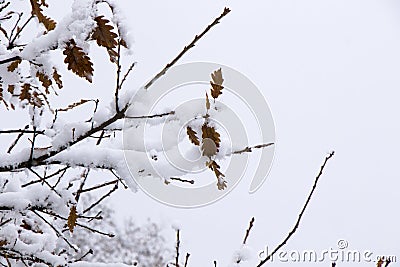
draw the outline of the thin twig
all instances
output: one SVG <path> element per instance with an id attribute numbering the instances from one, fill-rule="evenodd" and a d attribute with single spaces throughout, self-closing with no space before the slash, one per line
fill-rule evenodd
<path id="1" fill-rule="evenodd" d="M 184 267 L 187 267 L 188 262 L 190 255 L 190 253 L 187 253 L 186 256 L 185 260 Z"/>
<path id="2" fill-rule="evenodd" d="M 89 173 L 91 169 L 89 168 L 88 168 L 81 174 L 81 178 L 83 178 L 82 182 L 81 183 L 79 188 L 75 197 L 76 202 L 78 203 L 79 201 L 80 195 L 82 191 L 88 177 Z"/>
<path id="3" fill-rule="evenodd" d="M 31 168 L 27 168 L 33 173 L 45 184 L 54 192 L 60 197 L 62 198 L 61 194 L 56 191 L 56 189 L 55 189 L 49 184 L 47 180 L 44 179 L 44 178 Z"/>
<path id="4" fill-rule="evenodd" d="M 111 233 L 106 233 L 101 231 L 76 222 L 76 225 L 80 227 L 88 230 L 94 233 L 100 234 L 103 235 L 110 237 L 115 237 L 115 235 Z M 39 211 L 48 215 L 56 217 L 63 220 L 68 221 L 68 218 L 63 217 L 55 213 L 46 211 L 44 210 L 39 210 Z"/>
<path id="5" fill-rule="evenodd" d="M 79 190 L 80 193 L 83 193 L 95 190 L 109 185 L 114 184 L 118 182 L 118 180 L 115 180 L 111 181 L 98 185 L 85 189 Z"/>
<path id="6" fill-rule="evenodd" d="M 188 180 L 177 177 L 171 177 L 170 180 L 173 180 L 181 182 L 186 183 L 194 184 L 196 182 L 193 180 Z"/>
<path id="7" fill-rule="evenodd" d="M 130 73 L 136 64 L 136 62 L 133 62 L 130 66 L 128 70 L 125 74 L 119 86 L 119 88 L 122 88 L 123 85 Z"/>
<path id="8" fill-rule="evenodd" d="M 100 145 L 101 142 L 104 137 L 105 132 L 106 131 L 102 130 L 100 135 L 96 143 L 96 145 Z"/>
<path id="9" fill-rule="evenodd" d="M 21 185 L 22 188 L 29 186 L 36 183 L 43 182 L 43 180 L 47 180 L 59 174 L 59 173 L 63 173 L 70 167 L 67 167 L 69 166 L 65 167 L 56 171 L 56 172 L 48 176 L 47 176 L 44 178 L 32 181 L 25 184 Z"/>
<path id="10" fill-rule="evenodd" d="M 245 245 L 249 236 L 251 230 L 253 226 L 255 219 L 253 216 L 252 219 L 250 221 L 248 229 L 247 228 L 246 233 L 243 241 L 243 245 Z"/>
<path id="11" fill-rule="evenodd" d="M 174 115 L 175 113 L 175 111 L 171 111 L 169 112 L 165 112 L 165 113 L 149 115 L 137 116 L 125 116 L 126 119 L 144 119 L 160 117 L 171 115 Z"/>
<path id="12" fill-rule="evenodd" d="M 128 186 L 123 182 L 122 178 L 117 175 L 111 168 L 110 171 L 116 178 L 117 178 L 119 182 L 123 185 L 124 189 L 128 189 Z"/>
<path id="13" fill-rule="evenodd" d="M 69 246 L 70 247 L 76 252 L 78 252 L 78 249 L 67 240 L 55 227 L 42 216 L 34 210 L 31 211 L 40 218 L 54 230 L 57 236 L 62 238 Z"/>
<path id="14" fill-rule="evenodd" d="M 175 265 L 177 267 L 179 267 L 179 256 L 180 240 L 180 231 L 178 228 L 176 231 L 176 250 Z"/>
<path id="15" fill-rule="evenodd" d="M 31 15 L 18 31 L 17 31 L 15 35 L 9 43 L 8 48 L 9 49 L 13 48 L 14 47 L 14 43 L 24 29 L 28 24 L 34 17 L 34 15 Z M 19 56 L 18 59 L 21 59 Z M 1 62 L 0 64 L 2 64 Z"/>
<path id="16" fill-rule="evenodd" d="M 14 141 L 10 146 L 8 150 L 7 151 L 8 154 L 11 153 L 12 149 L 16 146 L 21 137 L 23 136 L 24 132 L 20 132 L 20 133 Z M 29 127 L 29 125 L 27 125 L 23 128 L 25 129 L 20 131 L 22 131 L 27 130 Z M 11 131 L 13 131 L 12 129 Z M 18 129 L 17 131 L 19 131 Z M 8 132 L 7 130 L 6 132 Z"/>
<path id="17" fill-rule="evenodd" d="M 116 185 L 106 194 L 102 196 L 99 200 L 94 203 L 89 207 L 83 211 L 83 214 L 89 211 L 100 203 L 106 198 L 110 196 L 114 191 L 118 189 L 118 184 L 114 184 Z"/>
<path id="18" fill-rule="evenodd" d="M 300 222 L 305 211 L 309 203 L 316 188 L 318 182 L 322 174 L 328 160 L 332 158 L 334 154 L 333 150 L 325 159 L 323 164 L 321 165 L 320 170 L 318 174 L 315 179 L 312 189 L 302 209 L 298 216 L 298 218 L 293 228 L 282 242 L 264 259 L 260 260 L 259 264 L 256 266 L 259 267 L 263 265 L 271 259 L 278 250 L 284 246 L 297 230 L 300 224 Z"/>
<path id="19" fill-rule="evenodd" d="M 193 48 L 198 41 L 212 28 L 219 23 L 221 19 L 227 15 L 231 10 L 230 9 L 225 7 L 223 11 L 219 17 L 218 17 L 210 24 L 203 30 L 203 32 L 198 35 L 196 35 L 190 44 L 184 47 L 182 51 L 169 63 L 157 74 L 143 87 L 147 89 L 156 81 L 162 76 L 187 52 L 192 48 Z"/>
<path id="20" fill-rule="evenodd" d="M 21 134 L 36 133 L 38 135 L 44 135 L 44 130 L 39 131 L 31 130 L 16 129 L 14 130 L 0 130 L 0 134 L 6 134 L 21 133 Z"/>
<path id="21" fill-rule="evenodd" d="M 117 62 L 116 60 L 117 70 L 116 86 L 115 93 L 115 106 L 116 112 L 119 112 L 119 95 L 120 85 L 121 67 L 120 61 L 121 55 L 121 46 L 120 41 L 118 41 L 117 50 Z"/>
<path id="22" fill-rule="evenodd" d="M 262 144 L 250 147 L 248 145 L 246 148 L 229 153 L 232 155 L 233 154 L 240 154 L 248 152 L 252 152 L 252 149 L 258 149 L 268 147 L 274 145 L 274 143 L 265 143 L 267 144 Z"/>

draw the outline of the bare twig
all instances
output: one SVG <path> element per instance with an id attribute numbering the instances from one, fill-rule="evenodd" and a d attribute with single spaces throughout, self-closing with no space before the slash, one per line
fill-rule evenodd
<path id="1" fill-rule="evenodd" d="M 334 153 L 334 151 L 332 151 L 325 159 L 323 163 L 320 168 L 320 170 L 318 174 L 315 179 L 312 189 L 302 209 L 298 216 L 298 218 L 293 228 L 282 242 L 264 259 L 260 260 L 259 264 L 256 266 L 259 267 L 263 265 L 271 259 L 278 250 L 284 246 L 297 230 L 300 224 L 300 222 L 309 203 L 316 188 L 318 182 L 322 174 L 327 162 L 333 157 Z"/>
<path id="2" fill-rule="evenodd" d="M 3 64 L 9 63 L 14 61 L 17 60 L 21 60 L 21 57 L 17 56 L 15 56 L 13 57 L 1 60 L 0 61 L 0 65 Z"/>
<path id="3" fill-rule="evenodd" d="M 96 143 L 96 145 L 100 145 L 101 142 L 104 137 L 105 131 L 106 130 L 102 130 L 100 135 Z"/>
<path id="4" fill-rule="evenodd" d="M 181 182 L 186 183 L 194 184 L 196 182 L 193 180 L 188 180 L 177 177 L 172 177 L 169 179 Z"/>
<path id="5" fill-rule="evenodd" d="M 128 70 L 125 74 L 119 86 L 121 89 L 123 85 L 130 73 L 136 64 L 136 62 L 133 62 L 130 66 Z"/>
<path id="6" fill-rule="evenodd" d="M 196 35 L 190 44 L 184 47 L 182 51 L 169 63 L 157 74 L 143 87 L 147 89 L 156 81 L 162 76 L 187 52 L 192 48 L 193 48 L 198 41 L 212 28 L 219 23 L 221 19 L 227 15 L 231 10 L 230 9 L 225 7 L 222 13 L 210 24 L 198 35 Z"/>
<path id="7" fill-rule="evenodd" d="M 180 231 L 178 228 L 176 231 L 176 249 L 175 266 L 178 267 L 179 267 L 179 257 L 180 241 Z"/>
<path id="8" fill-rule="evenodd" d="M 62 198 L 62 195 L 61 197 L 60 193 L 57 192 L 56 189 L 55 189 L 49 184 L 47 180 L 44 179 L 44 178 L 31 168 L 27 168 L 33 173 L 45 184 L 54 192 L 60 197 Z"/>
<path id="9" fill-rule="evenodd" d="M 123 181 L 121 178 L 122 177 L 120 177 L 111 169 L 110 168 L 110 172 L 117 178 L 119 182 L 123 185 L 124 189 L 128 189 L 128 187 Z"/>
<path id="10" fill-rule="evenodd" d="M 102 196 L 99 200 L 94 203 L 89 207 L 83 211 L 83 214 L 89 211 L 100 203 L 106 198 L 110 196 L 114 191 L 118 189 L 118 184 L 116 183 L 114 187 L 106 194 Z"/>
<path id="11" fill-rule="evenodd" d="M 90 168 L 88 168 L 81 174 L 81 178 L 83 178 L 83 179 L 78 190 L 76 194 L 75 199 L 78 204 L 80 196 L 80 195 L 82 191 L 88 177 L 90 170 Z"/>
<path id="12" fill-rule="evenodd" d="M 23 136 L 24 132 L 20 132 L 20 133 L 14 141 L 10 146 L 8 150 L 7 149 L 7 153 L 11 153 L 12 149 L 16 146 L 21 137 Z M 29 125 L 27 125 L 23 128 L 25 129 L 20 131 L 23 131 L 29 128 Z M 12 129 L 11 131 L 13 131 Z M 18 129 L 17 131 L 19 131 Z"/>
<path id="13" fill-rule="evenodd" d="M 37 135 L 41 134 L 42 135 L 44 134 L 44 130 L 38 131 L 37 129 L 36 131 L 34 130 L 14 129 L 16 130 L 0 130 L 0 134 L 5 134 L 22 133 L 20 134 L 36 133 Z"/>
<path id="14" fill-rule="evenodd" d="M 125 116 L 126 119 L 143 119 L 154 118 L 166 116 L 170 115 L 174 115 L 175 113 L 175 111 L 171 111 L 169 112 L 158 114 L 149 115 L 137 116 Z"/>
<path id="15" fill-rule="evenodd" d="M 41 177 L 42 179 L 35 180 L 22 185 L 20 186 L 23 188 L 31 185 L 36 183 L 43 182 L 43 180 L 47 180 L 61 173 L 63 173 L 70 167 L 66 166 L 68 167 L 65 167 L 56 171 L 56 172 L 50 175 L 45 177 Z"/>
<path id="16" fill-rule="evenodd" d="M 190 255 L 190 253 L 187 253 L 186 256 L 185 260 L 184 267 L 187 267 L 188 262 Z"/>
<path id="17" fill-rule="evenodd" d="M 243 245 L 245 245 L 249 236 L 251 230 L 253 226 L 255 219 L 253 216 L 252 219 L 250 221 L 248 229 L 247 228 L 246 233 L 243 241 Z"/>
<path id="18" fill-rule="evenodd" d="M 116 86 L 115 93 L 115 106 L 116 112 L 119 112 L 119 95 L 120 85 L 121 67 L 120 61 L 121 53 L 121 45 L 120 41 L 118 41 L 117 50 L 117 62 L 116 60 L 117 70 Z"/>
<path id="19" fill-rule="evenodd" d="M 53 225 L 37 212 L 34 210 L 31 211 L 40 218 L 54 230 L 57 236 L 62 238 L 68 245 L 70 247 L 76 252 L 78 252 L 78 249 L 68 241 L 69 240 L 65 238 Z"/>
<path id="20" fill-rule="evenodd" d="M 268 147 L 274 145 L 274 143 L 265 143 L 267 144 L 262 144 L 250 147 L 248 145 L 246 148 L 232 152 L 230 153 L 233 154 L 240 154 L 248 152 L 252 152 L 252 149 L 258 149 Z"/>
<path id="21" fill-rule="evenodd" d="M 14 47 L 14 43 L 21 33 L 29 23 L 34 17 L 34 15 L 31 15 L 27 20 L 19 29 L 9 43 L 8 48 L 8 49 L 12 49 Z M 21 59 L 19 56 L 17 59 Z M 2 64 L 1 62 L 0 64 Z"/>
<path id="22" fill-rule="evenodd" d="M 115 184 L 119 181 L 118 180 L 114 180 L 112 181 L 106 182 L 102 184 L 97 185 L 86 189 L 78 190 L 80 193 L 83 193 L 95 190 L 109 185 Z"/>
<path id="23" fill-rule="evenodd" d="M 76 222 L 76 225 L 80 227 L 88 230 L 94 233 L 100 234 L 103 235 L 110 237 L 114 237 L 115 235 L 111 233 L 106 233 L 101 231 L 87 226 L 80 223 Z M 44 210 L 38 210 L 39 211 L 48 215 L 56 217 L 65 221 L 68 221 L 68 218 L 63 217 L 53 212 L 51 212 Z M 35 212 L 36 210 L 32 210 Z M 80 215 L 79 217 L 81 217 Z"/>

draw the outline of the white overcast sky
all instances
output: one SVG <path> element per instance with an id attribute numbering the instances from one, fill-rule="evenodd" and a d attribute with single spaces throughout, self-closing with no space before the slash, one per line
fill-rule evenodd
<path id="1" fill-rule="evenodd" d="M 263 187 L 253 195 L 247 195 L 250 175 L 226 198 L 210 206 L 188 210 L 163 206 L 142 193 L 134 194 L 127 192 L 114 197 L 114 203 L 124 212 L 141 218 L 150 217 L 166 222 L 170 219 L 179 219 L 183 226 L 183 249 L 192 253 L 192 266 L 210 266 L 215 258 L 221 267 L 229 263 L 233 251 L 239 247 L 249 220 L 253 215 L 257 218 L 249 243 L 255 253 L 265 245 L 274 246 L 288 233 L 295 221 L 320 165 L 327 152 L 334 149 L 337 153 L 328 166 L 299 230 L 285 249 L 314 249 L 318 251 L 336 247 L 339 239 L 348 240 L 350 250 L 370 250 L 377 254 L 396 255 L 400 258 L 398 242 L 400 237 L 399 195 L 400 105 L 400 3 L 396 1 L 347 0 L 305 1 L 270 0 L 263 1 L 119 1 L 126 13 L 135 40 L 134 57 L 139 63 L 135 75 L 138 80 L 148 78 L 179 52 L 187 42 L 227 6 L 233 11 L 190 52 L 183 58 L 182 62 L 203 61 L 217 62 L 235 68 L 249 77 L 261 90 L 269 103 L 275 120 L 277 141 L 275 160 L 268 178 Z M 310 263 L 291 263 L 297 266 L 310 266 Z M 358 263 L 364 266 L 374 266 L 375 263 Z M 314 265 L 329 266 L 328 261 Z M 254 266 L 256 255 L 249 265 Z M 337 263 L 341 266 L 354 264 Z"/>
<path id="2" fill-rule="evenodd" d="M 377 254 L 396 255 L 400 261 L 399 241 L 400 237 L 399 195 L 400 107 L 400 2 L 393 0 L 326 0 L 210 1 L 142 1 L 120 0 L 119 3 L 125 13 L 134 43 L 132 59 L 139 62 L 131 77 L 130 86 L 141 85 L 170 60 L 227 6 L 233 11 L 184 57 L 181 62 L 208 61 L 227 65 L 248 76 L 259 88 L 265 96 L 273 113 L 276 127 L 276 155 L 270 174 L 262 188 L 253 195 L 247 193 L 251 178 L 250 173 L 234 191 L 219 202 L 198 209 L 179 209 L 163 205 L 140 192 L 120 191 L 111 198 L 120 219 L 131 215 L 143 222 L 148 217 L 167 226 L 177 218 L 182 224 L 182 251 L 191 253 L 190 266 L 212 266 L 213 260 L 218 260 L 218 266 L 227 266 L 235 250 L 239 248 L 250 218 L 255 215 L 256 222 L 248 242 L 253 249 L 253 260 L 245 266 L 254 266 L 257 261 L 257 251 L 266 246 L 273 247 L 283 239 L 292 227 L 303 204 L 323 160 L 329 151 L 335 150 L 336 154 L 327 167 L 298 231 L 283 250 L 321 250 L 337 247 L 337 241 L 342 238 L 348 241 L 350 250 L 370 250 Z M 97 60 L 94 79 L 96 87 L 78 91 L 84 95 L 113 95 L 113 82 L 108 65 L 102 65 L 107 55 Z M 328 261 L 321 263 L 288 263 L 297 266 L 330 266 Z M 338 266 L 375 266 L 375 263 L 339 263 Z M 64 89 L 63 94 L 67 103 L 76 96 Z M 64 14 L 64 8 L 50 11 L 56 16 Z M 172 230 L 167 233 L 172 240 L 174 235 Z M 48 1 L 56 7 L 58 1 Z M 274 262 L 274 266 L 289 264 Z"/>

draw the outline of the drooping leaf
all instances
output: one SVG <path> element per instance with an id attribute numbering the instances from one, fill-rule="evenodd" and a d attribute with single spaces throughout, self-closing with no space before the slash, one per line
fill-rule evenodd
<path id="1" fill-rule="evenodd" d="M 50 18 L 43 15 L 41 5 L 43 5 L 47 7 L 47 4 L 42 0 L 40 4 L 37 0 L 30 0 L 32 9 L 32 15 L 34 15 L 38 18 L 39 22 L 43 24 L 45 27 L 47 31 L 49 31 L 53 30 L 56 26 L 56 22 Z"/>
<path id="2" fill-rule="evenodd" d="M 200 143 L 195 131 L 189 126 L 187 128 L 187 134 L 190 140 L 194 145 L 199 146 Z"/>
<path id="3" fill-rule="evenodd" d="M 211 139 L 219 149 L 220 146 L 220 134 L 217 132 L 216 132 L 215 128 L 207 125 L 207 123 L 204 123 L 202 127 L 202 138 L 203 140 L 207 138 Z"/>
<path id="4" fill-rule="evenodd" d="M 220 68 L 212 73 L 211 75 L 212 81 L 210 81 L 211 87 L 211 94 L 214 99 L 218 98 L 219 95 L 223 93 L 221 92 L 224 87 L 223 84 L 222 86 L 224 80 L 222 76 L 222 69 Z"/>
<path id="5" fill-rule="evenodd" d="M 209 98 L 207 92 L 206 95 L 206 109 L 209 110 L 210 108 L 210 103 Z"/>
<path id="6" fill-rule="evenodd" d="M 31 87 L 30 84 L 26 83 L 22 86 L 21 92 L 19 96 L 19 98 L 21 101 L 26 100 L 30 101 L 31 96 L 30 89 L 31 91 Z"/>
<path id="7" fill-rule="evenodd" d="M 92 82 L 93 69 L 93 65 L 91 61 L 90 60 L 89 56 L 82 51 L 82 48 L 78 47 L 73 40 L 70 40 L 67 44 L 66 48 L 64 49 L 63 54 L 67 56 L 66 57 L 64 61 L 67 65 L 69 70 L 70 70 L 79 76 L 84 78 L 90 82 Z"/>
<path id="8" fill-rule="evenodd" d="M 40 97 L 38 93 L 39 92 L 33 91 L 35 92 L 31 92 L 31 85 L 27 83 L 25 83 L 22 87 L 21 92 L 19 96 L 19 98 L 21 101 L 25 100 L 29 101 L 27 102 L 32 105 L 37 107 L 41 107 L 43 106 L 43 102 Z"/>
<path id="9" fill-rule="evenodd" d="M 31 100 L 30 103 L 35 106 L 37 107 L 41 107 L 43 106 L 43 102 L 40 98 L 38 92 L 34 91 L 32 94 Z"/>
<path id="10" fill-rule="evenodd" d="M 90 101 L 92 100 L 82 99 L 78 102 L 76 102 L 69 105 L 65 108 L 58 109 L 57 111 L 63 112 L 61 111 L 66 111 L 70 110 L 74 108 Z"/>
<path id="11" fill-rule="evenodd" d="M 45 89 L 46 94 L 48 94 L 50 93 L 48 89 L 52 84 L 52 82 L 49 77 L 45 74 L 41 72 L 38 71 L 36 74 L 36 78 L 37 76 L 39 80 L 42 84 L 42 85 Z"/>
<path id="12" fill-rule="evenodd" d="M 95 18 L 97 25 L 92 35 L 92 38 L 95 39 L 98 45 L 101 46 L 112 49 L 116 47 L 117 45 L 117 40 L 118 36 L 117 34 L 113 32 L 114 28 L 112 25 L 108 24 L 110 21 L 104 18 L 104 16 L 99 16 Z"/>
<path id="13" fill-rule="evenodd" d="M 63 88 L 62 79 L 61 81 L 61 76 L 54 67 L 53 72 L 53 79 L 56 83 L 59 89 Z"/>
<path id="14" fill-rule="evenodd" d="M 209 162 L 208 161 L 207 165 L 214 173 L 217 179 L 217 185 L 219 190 L 224 190 L 227 186 L 226 187 L 226 182 L 224 179 L 225 175 L 220 171 L 220 167 L 217 163 L 217 162 L 213 160 Z"/>
<path id="15" fill-rule="evenodd" d="M 128 46 L 126 42 L 123 38 L 120 38 L 120 41 L 119 41 L 122 46 L 126 48 L 128 48 Z"/>
<path id="16" fill-rule="evenodd" d="M 10 94 L 14 94 L 15 86 L 16 85 L 10 84 L 8 86 L 8 91 Z"/>
<path id="17" fill-rule="evenodd" d="M 21 59 L 18 59 L 14 61 L 7 67 L 7 69 L 9 72 L 13 72 L 18 66 L 22 61 Z"/>
<path id="18" fill-rule="evenodd" d="M 206 138 L 202 140 L 202 144 L 201 148 L 202 152 L 202 155 L 210 158 L 216 155 L 218 151 L 218 149 L 214 141 L 209 138 Z"/>
<path id="19" fill-rule="evenodd" d="M 76 209 L 76 206 L 72 206 L 70 210 L 69 217 L 68 215 L 67 225 L 69 229 L 69 230 L 72 234 L 76 225 L 77 219 L 78 217 Z"/>

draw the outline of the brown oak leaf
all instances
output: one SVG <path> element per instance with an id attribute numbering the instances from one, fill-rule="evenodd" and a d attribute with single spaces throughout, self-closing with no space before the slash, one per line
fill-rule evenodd
<path id="1" fill-rule="evenodd" d="M 212 81 L 210 81 L 211 87 L 211 94 L 214 99 L 218 98 L 219 95 L 223 93 L 221 92 L 224 87 L 222 84 L 224 80 L 222 76 L 222 69 L 220 68 L 212 73 L 211 75 Z"/>
<path id="2" fill-rule="evenodd" d="M 66 48 L 64 49 L 63 54 L 67 56 L 66 57 L 64 61 L 67 65 L 69 70 L 73 72 L 77 75 L 84 78 L 90 82 L 92 82 L 93 70 L 93 65 L 91 61 L 89 56 L 82 51 L 82 48 L 78 47 L 73 40 L 70 40 L 67 44 Z"/>

